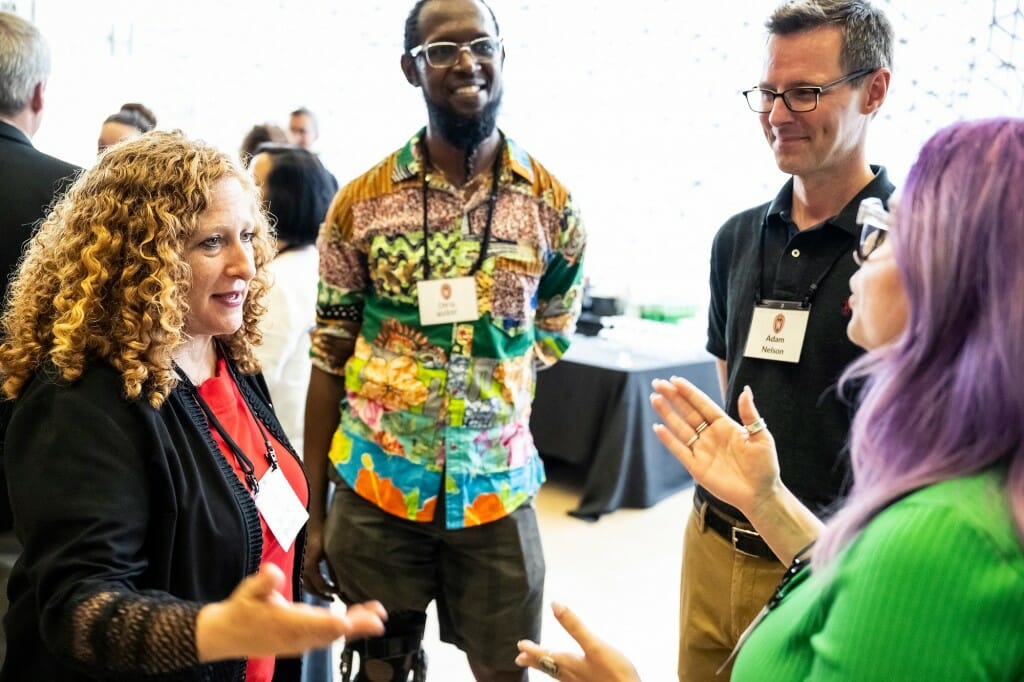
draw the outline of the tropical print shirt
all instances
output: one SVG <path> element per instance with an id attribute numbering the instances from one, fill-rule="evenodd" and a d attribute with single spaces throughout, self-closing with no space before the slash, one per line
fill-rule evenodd
<path id="1" fill-rule="evenodd" d="M 493 208 L 491 203 L 493 171 L 461 188 L 453 187 L 437 169 L 423 167 L 419 132 L 395 153 L 341 189 L 332 205 L 319 237 L 320 265 L 316 326 L 311 336 L 314 366 L 345 378 L 345 394 L 329 457 L 337 472 L 357 493 L 391 514 L 415 521 L 432 522 L 443 481 L 446 528 L 461 528 L 501 519 L 532 498 L 544 480 L 544 471 L 528 426 L 537 367 L 553 364 L 565 352 L 580 309 L 584 229 L 567 189 L 510 139 L 505 138 Z M 429 253 L 430 279 L 474 277 L 479 319 L 460 323 L 421 325 L 416 286 L 424 277 L 424 253 Z M 488 212 L 493 210 L 489 240 L 485 239 Z M 486 242 L 484 259 L 476 264 Z"/>

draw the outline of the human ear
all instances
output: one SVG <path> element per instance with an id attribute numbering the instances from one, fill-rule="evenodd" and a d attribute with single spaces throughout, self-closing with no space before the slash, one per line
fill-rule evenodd
<path id="1" fill-rule="evenodd" d="M 407 54 L 403 54 L 401 58 L 401 68 L 408 82 L 415 87 L 420 87 L 421 83 L 415 59 Z"/>

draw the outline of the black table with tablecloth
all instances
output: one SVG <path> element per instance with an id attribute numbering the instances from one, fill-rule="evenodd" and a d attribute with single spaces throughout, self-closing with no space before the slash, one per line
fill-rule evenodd
<path id="1" fill-rule="evenodd" d="M 714 358 L 703 349 L 702 337 L 683 338 L 677 346 L 672 343 L 651 344 L 643 326 L 612 338 L 576 336 L 568 352 L 559 363 L 538 373 L 531 425 L 537 447 L 543 458 L 564 461 L 584 472 L 585 481 L 579 506 L 570 514 L 590 521 L 619 508 L 647 508 L 688 486 L 692 481 L 684 468 L 653 433 L 652 425 L 659 420 L 649 401 L 654 378 L 685 377 L 718 401 L 720 394 Z"/>

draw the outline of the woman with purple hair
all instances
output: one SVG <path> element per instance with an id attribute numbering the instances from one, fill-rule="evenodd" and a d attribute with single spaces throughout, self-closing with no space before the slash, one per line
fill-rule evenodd
<path id="1" fill-rule="evenodd" d="M 792 564 L 777 592 L 741 640 L 732 680 L 1024 680 L 1024 308 L 1018 301 L 1024 281 L 1024 119 L 1002 118 L 953 124 L 934 135 L 922 148 L 891 218 L 877 206 L 862 206 L 863 234 L 855 257 L 862 266 L 851 279 L 849 338 L 870 351 L 845 371 L 842 386 L 860 385 L 850 443 L 854 485 L 842 508 L 826 523 L 816 518 L 782 484 L 772 438 L 748 388 L 738 401 L 744 426 L 730 419 L 712 400 L 682 378 L 656 382 L 652 401 L 665 423 L 654 430 L 700 485 L 742 510 L 782 562 Z M 571 680 L 635 680 L 638 676 L 622 655 L 591 635 L 571 611 L 556 605 L 556 617 L 583 647 L 584 654 L 551 653 L 528 641 L 521 644 L 520 662 Z"/>

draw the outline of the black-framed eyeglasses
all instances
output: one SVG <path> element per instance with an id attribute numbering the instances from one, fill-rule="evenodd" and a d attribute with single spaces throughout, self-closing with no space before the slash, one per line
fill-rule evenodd
<path id="1" fill-rule="evenodd" d="M 457 63 L 463 50 L 467 50 L 477 63 L 491 63 L 500 55 L 502 43 L 502 37 L 483 36 L 468 42 L 462 43 L 443 41 L 422 44 L 410 49 L 409 54 L 413 59 L 423 54 L 429 66 L 436 68 L 449 68 Z"/>
<path id="2" fill-rule="evenodd" d="M 880 198 L 870 197 L 862 200 L 859 206 L 856 222 L 862 225 L 860 240 L 854 254 L 854 259 L 858 265 L 863 264 L 878 247 L 884 242 L 892 223 L 892 215 L 884 206 Z"/>
<path id="3" fill-rule="evenodd" d="M 857 70 L 820 86 L 808 86 L 792 88 L 778 92 L 759 87 L 752 88 L 742 92 L 751 110 L 757 113 L 767 113 L 771 112 L 776 97 L 781 97 L 787 108 L 793 113 L 806 113 L 815 110 L 818 106 L 821 94 L 843 83 L 859 78 L 878 69 L 871 68 Z"/>

